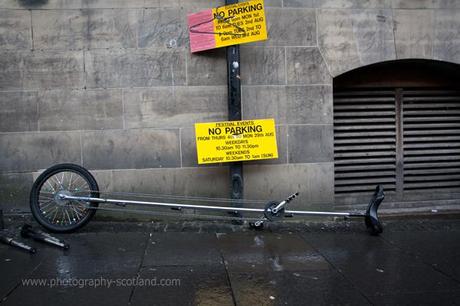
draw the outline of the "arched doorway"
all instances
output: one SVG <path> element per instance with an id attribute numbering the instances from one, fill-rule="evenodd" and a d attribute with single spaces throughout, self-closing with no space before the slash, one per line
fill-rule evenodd
<path id="1" fill-rule="evenodd" d="M 337 206 L 362 202 L 377 184 L 383 184 L 387 192 L 388 202 L 397 207 L 407 207 L 414 208 L 428 206 L 460 204 L 460 65 L 430 60 L 397 60 L 370 65 L 342 74 L 334 79 L 334 148 L 335 170 L 335 193 Z"/>

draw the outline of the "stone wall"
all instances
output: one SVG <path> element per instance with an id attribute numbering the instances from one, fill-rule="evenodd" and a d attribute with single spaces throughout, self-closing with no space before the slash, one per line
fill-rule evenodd
<path id="1" fill-rule="evenodd" d="M 225 1 L 186 0 L 0 0 L 0 200 L 6 210 L 28 210 L 28 194 L 35 172 L 60 162 L 78 163 L 92 170 L 103 189 L 110 190 L 227 197 L 229 193 L 228 167 L 224 165 L 199 167 L 196 162 L 193 122 L 227 120 L 225 49 L 218 49 L 193 55 L 189 53 L 186 14 L 221 4 Z M 267 199 L 283 197 L 295 191 L 302 193 L 296 207 L 330 206 L 334 199 L 332 80 L 334 76 L 358 67 L 381 61 L 404 58 L 425 58 L 460 63 L 460 0 L 266 0 L 269 37 L 267 41 L 244 45 L 241 49 L 243 115 L 245 119 L 274 117 L 277 124 L 279 160 L 245 163 L 245 198 Z"/>

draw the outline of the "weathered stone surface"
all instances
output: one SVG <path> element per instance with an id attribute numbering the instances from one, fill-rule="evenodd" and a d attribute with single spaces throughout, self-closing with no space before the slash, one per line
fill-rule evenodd
<path id="1" fill-rule="evenodd" d="M 0 157 L 0 171 L 28 173 L 39 168 L 45 168 L 56 162 L 84 162 L 94 169 L 109 169 L 94 171 L 104 189 L 128 189 L 182 194 L 196 191 L 196 195 L 229 196 L 228 164 L 197 166 L 193 123 L 225 120 L 227 116 L 227 72 L 224 48 L 193 54 L 188 51 L 187 14 L 225 4 L 223 0 L 50 0 L 44 1 L 0 0 Z M 284 198 L 296 184 L 301 184 L 305 194 L 315 191 L 313 197 L 299 204 L 332 202 L 333 182 L 332 77 L 361 66 L 398 58 L 428 58 L 460 63 L 459 1 L 451 0 L 359 0 L 265 0 L 269 35 L 268 41 L 242 45 L 243 118 L 247 119 L 262 118 L 276 118 L 279 160 L 245 162 L 246 197 L 264 195 L 269 191 L 278 198 Z M 130 174 L 114 179 L 112 168 L 174 167 L 169 169 L 125 170 L 116 172 Z M 9 181 L 19 185 L 23 174 L 11 174 Z M 25 173 L 24 186 L 30 184 Z M 81 139 L 86 145 L 82 154 Z M 80 132 L 64 132 L 68 130 L 84 130 Z M 10 193 L 0 193 L 5 198 Z M 42 133 L 29 133 L 38 130 Z"/>
<path id="2" fill-rule="evenodd" d="M 113 171 L 111 170 L 92 170 L 91 173 L 95 178 L 97 182 L 100 191 L 111 192 L 118 192 L 121 190 L 114 190 L 113 187 Z"/>
<path id="3" fill-rule="evenodd" d="M 178 87 L 160 87 L 145 89 L 133 89 L 124 91 L 124 104 L 126 128 L 153 127 L 159 128 L 170 127 L 177 127 L 192 126 L 195 122 L 218 121 L 226 120 L 227 115 L 227 100 L 226 102 L 227 91 L 226 87 L 203 86 L 191 87 L 180 86 Z"/>
<path id="4" fill-rule="evenodd" d="M 185 21 L 184 11 L 178 8 L 163 8 L 161 9 L 150 9 L 142 10 L 139 20 L 139 30 L 138 34 L 139 46 L 140 48 L 149 47 L 164 47 L 173 48 L 186 46 L 188 43 L 188 33 Z"/>
<path id="5" fill-rule="evenodd" d="M 364 65 L 390 60 L 394 60 L 396 58 L 393 27 L 392 10 L 359 10 L 352 13 L 353 23 L 353 31 L 357 46 L 361 63 Z"/>
<path id="6" fill-rule="evenodd" d="M 243 85 L 273 85 L 286 84 L 286 78 L 285 55 L 284 48 L 276 47 L 246 47 L 241 47 L 241 80 Z"/>
<path id="7" fill-rule="evenodd" d="M 323 8 L 354 8 L 352 9 L 359 8 L 390 8 L 393 0 L 316 0 L 317 6 Z"/>
<path id="8" fill-rule="evenodd" d="M 433 40 L 433 10 L 394 10 L 395 33 L 396 55 L 397 59 L 408 58 L 432 58 Z"/>
<path id="9" fill-rule="evenodd" d="M 458 63 L 460 63 L 460 10 L 439 10 L 435 12 L 434 39 L 433 58 Z"/>
<path id="10" fill-rule="evenodd" d="M 287 123 L 287 111 L 288 113 L 287 99 L 286 86 L 242 86 L 242 111 L 244 119 L 255 119 L 274 118 L 276 124 L 283 124 Z"/>
<path id="11" fill-rule="evenodd" d="M 162 5 L 170 5 L 177 4 L 177 0 L 132 0 L 128 1 L 122 0 L 78 0 L 74 2 L 82 1 L 82 8 L 141 8 L 158 7 Z M 57 1 L 66 1 L 64 0 L 54 0 Z"/>
<path id="12" fill-rule="evenodd" d="M 300 197 L 288 205 L 290 209 L 308 209 L 316 204 L 327 203 L 332 203 L 334 194 L 334 176 L 333 163 L 320 163 L 316 164 L 258 165 L 245 166 L 245 180 L 244 184 L 245 192 L 245 197 L 249 199 L 263 199 L 268 200 L 279 199 L 284 199 L 290 194 L 296 192 L 300 193 Z"/>
<path id="13" fill-rule="evenodd" d="M 292 124 L 332 124 L 333 120 L 333 111 L 332 86 L 289 86 L 286 87 L 288 108 L 287 117 L 287 123 Z"/>
<path id="14" fill-rule="evenodd" d="M 88 31 L 88 17 L 83 10 L 32 10 L 33 43 L 35 49 L 48 49 L 71 50 L 79 50 L 84 48 L 86 43 Z"/>
<path id="15" fill-rule="evenodd" d="M 212 8 L 221 6 L 225 5 L 225 0 L 197 0 L 193 1 L 185 0 L 174 0 L 179 2 L 179 6 L 183 7 L 185 11 L 186 14 L 198 12 L 200 10 Z"/>
<path id="16" fill-rule="evenodd" d="M 278 8 L 270 8 L 266 10 L 266 19 L 268 35 L 268 39 L 265 41 L 257 43 L 258 45 L 271 46 L 315 46 L 317 41 L 316 38 L 316 20 L 315 11 L 311 9 L 302 9 L 290 10 Z"/>
<path id="17" fill-rule="evenodd" d="M 21 49 L 31 49 L 31 35 L 30 12 L 26 11 L 14 10 L 0 10 L 0 49 L 12 49 L 16 50 Z"/>
<path id="18" fill-rule="evenodd" d="M 184 52 L 175 50 L 131 50 L 95 50 L 87 52 L 85 56 L 86 61 L 87 81 L 87 86 L 91 88 L 98 87 L 143 87 L 173 85 L 185 85 L 185 56 Z"/>
<path id="19" fill-rule="evenodd" d="M 39 107 L 39 120 L 40 130 L 45 131 L 49 130 L 53 131 L 72 130 L 78 130 L 80 125 L 79 122 L 79 116 L 82 91 L 46 91 L 40 94 Z"/>
<path id="20" fill-rule="evenodd" d="M 460 2 L 456 0 L 393 0 L 393 8 L 408 9 L 420 9 L 441 8 L 460 8 Z"/>
<path id="21" fill-rule="evenodd" d="M 36 131 L 38 128 L 38 115 L 37 92 L 23 92 L 2 92 L 0 95 L 0 132 L 11 132 L 32 131 Z"/>
<path id="22" fill-rule="evenodd" d="M 197 154 L 195 136 L 195 131 L 194 127 L 180 128 L 181 146 L 181 167 L 198 167 L 197 158 Z M 224 164 L 214 164 L 210 166 L 222 165 Z M 206 166 L 205 164 L 201 166 Z"/>
<path id="23" fill-rule="evenodd" d="M 331 86 L 317 85 L 312 86 L 245 86 L 242 91 L 243 95 L 243 113 L 245 119 L 264 118 L 274 118 L 277 124 L 312 124 L 327 123 L 332 124 L 333 119 L 332 106 L 332 90 Z"/>
<path id="24" fill-rule="evenodd" d="M 6 173 L 4 174 L 0 174 L 0 196 L 1 202 L 0 206 L 5 212 L 16 211 L 30 211 L 29 206 L 29 196 L 30 192 L 33 182 L 31 173 Z"/>
<path id="25" fill-rule="evenodd" d="M 446 9 L 449 8 L 460 8 L 460 2 L 456 0 L 433 0 L 436 4 L 436 8 Z M 400 1 L 402 0 L 397 0 Z"/>
<path id="26" fill-rule="evenodd" d="M 135 130 L 88 131 L 82 133 L 82 141 L 83 161 L 84 165 L 90 169 L 133 169 L 146 168 L 169 167 L 180 167 L 179 138 L 179 130 L 141 129 Z"/>
<path id="27" fill-rule="evenodd" d="M 282 7 L 283 5 L 283 0 L 265 0 L 264 3 L 265 7 Z"/>
<path id="28" fill-rule="evenodd" d="M 32 52 L 21 52 L 20 63 L 13 62 L 12 65 L 19 65 L 13 68 L 20 71 L 20 75 L 19 88 L 24 89 L 44 89 L 67 88 L 83 88 L 85 83 L 83 61 L 83 53 L 78 51 L 68 52 L 60 52 L 50 51 L 46 52 L 38 51 Z M 12 88 L 18 88 L 18 84 L 13 84 Z"/>
<path id="29" fill-rule="evenodd" d="M 210 50 L 203 52 L 192 54 L 187 50 L 187 84 L 200 86 L 207 85 L 227 85 L 227 78 L 226 55 L 225 48 L 220 48 L 218 49 Z"/>
<path id="30" fill-rule="evenodd" d="M 181 195 L 207 197 L 228 197 L 229 176 L 228 167 L 204 167 L 200 168 L 180 168 L 158 169 L 126 170 L 113 170 L 113 186 L 114 190 L 125 192 L 142 192 L 144 193 Z"/>
<path id="31" fill-rule="evenodd" d="M 87 48 L 91 49 L 96 48 L 137 48 L 137 37 L 138 21 L 143 10 L 133 10 L 93 9 L 90 10 L 84 10 L 87 20 L 87 33 L 85 43 Z"/>
<path id="32" fill-rule="evenodd" d="M 42 92 L 39 97 L 39 126 L 41 131 L 50 130 L 79 130 L 112 129 L 123 128 L 123 111 L 121 90 L 55 90 Z"/>
<path id="33" fill-rule="evenodd" d="M 26 133 L 0 134 L 0 156 L 3 156 L 0 160 L 0 171 L 15 171 L 30 172 L 45 168 L 56 163 L 65 162 L 81 163 L 80 137 L 80 133 L 76 132 L 51 132 L 47 133 Z"/>
<path id="34" fill-rule="evenodd" d="M 358 67 L 361 65 L 357 47 L 355 41 L 351 15 L 351 11 L 347 10 L 317 10 L 318 34 L 318 40 L 319 48 L 326 62 L 332 76 L 336 76 L 342 73 Z"/>
<path id="35" fill-rule="evenodd" d="M 370 8 L 390 8 L 393 0 L 330 0 L 284 0 L 284 7 L 294 7 L 327 8 L 347 8 L 351 9 Z"/>
<path id="36" fill-rule="evenodd" d="M 11 51 L 6 52 L 2 52 L 0 56 L 0 89 L 6 89 L 23 88 L 23 73 L 21 65 L 22 63 L 22 57 L 19 53 Z"/>
<path id="37" fill-rule="evenodd" d="M 293 47 L 286 49 L 286 61 L 287 83 L 291 85 L 320 84 L 328 84 L 332 82 L 332 80 L 327 67 L 319 50 L 315 47 L 307 47 L 305 48 Z"/>
<path id="38" fill-rule="evenodd" d="M 334 158 L 333 133 L 333 125 L 293 125 L 289 127 L 289 163 L 300 163 L 323 162 L 333 162 Z"/>
<path id="39" fill-rule="evenodd" d="M 144 8 L 164 6 L 177 5 L 179 0 L 132 0 L 128 1 L 122 0 L 78 0 L 75 2 L 82 1 L 82 8 Z M 57 1 L 66 1 L 64 0 L 54 0 Z"/>
<path id="40" fill-rule="evenodd" d="M 436 4 L 437 0 L 393 0 L 393 8 L 410 9 L 420 9 L 433 8 Z"/>
<path id="41" fill-rule="evenodd" d="M 179 5 L 179 0 L 128 0 L 130 1 L 122 0 L 49 0 L 45 1 L 25 0 L 0 0 L 0 8 L 13 9 L 69 9 L 102 8 L 125 8 L 123 9 L 133 8 L 166 7 Z"/>
<path id="42" fill-rule="evenodd" d="M 284 7 L 293 7 L 298 8 L 302 7 L 307 8 L 315 8 L 316 6 L 316 0 L 283 0 Z"/>

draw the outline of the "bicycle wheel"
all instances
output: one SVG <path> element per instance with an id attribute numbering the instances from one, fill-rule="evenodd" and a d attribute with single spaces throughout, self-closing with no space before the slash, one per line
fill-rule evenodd
<path id="1" fill-rule="evenodd" d="M 78 229 L 85 225 L 92 218 L 95 213 L 98 203 L 73 200 L 62 200 L 61 195 L 92 197 L 99 197 L 99 188 L 95 179 L 86 169 L 78 165 L 72 164 L 58 164 L 47 169 L 37 178 L 32 187 L 30 195 L 30 206 L 32 214 L 39 224 L 51 231 L 56 232 L 70 232 Z"/>

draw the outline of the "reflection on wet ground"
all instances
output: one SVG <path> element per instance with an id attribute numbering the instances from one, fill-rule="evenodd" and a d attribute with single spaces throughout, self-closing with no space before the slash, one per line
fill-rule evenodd
<path id="1" fill-rule="evenodd" d="M 65 251 L 33 242 L 39 251 L 34 256 L 0 244 L 0 296 L 2 305 L 82 305 L 321 305 L 452 305 L 460 302 L 460 219 L 433 220 L 387 221 L 385 233 L 378 237 L 369 236 L 360 226 L 331 224 L 311 225 L 290 225 L 269 228 L 263 231 L 249 231 L 223 224 L 189 223 L 161 225 L 157 224 L 126 224 L 94 222 L 81 232 L 59 236 L 71 243 L 71 250 Z"/>

